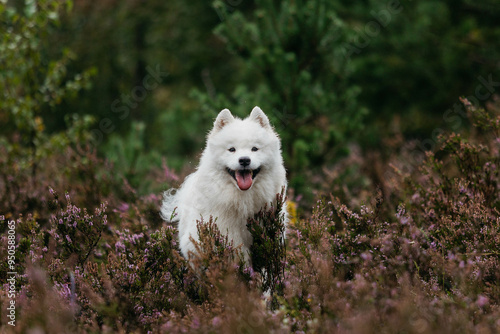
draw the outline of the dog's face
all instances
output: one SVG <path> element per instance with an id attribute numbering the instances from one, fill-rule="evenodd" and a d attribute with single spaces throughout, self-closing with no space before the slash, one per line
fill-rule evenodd
<path id="1" fill-rule="evenodd" d="M 223 171 L 238 189 L 245 191 L 250 189 L 264 174 L 272 172 L 272 168 L 278 164 L 279 167 L 282 163 L 279 138 L 271 126 L 267 117 L 260 108 L 255 107 L 252 111 L 249 117 L 243 120 L 233 117 L 229 110 L 225 109 L 220 112 L 214 124 L 214 127 L 208 137 L 207 147 L 212 161 L 216 163 L 216 168 Z"/>

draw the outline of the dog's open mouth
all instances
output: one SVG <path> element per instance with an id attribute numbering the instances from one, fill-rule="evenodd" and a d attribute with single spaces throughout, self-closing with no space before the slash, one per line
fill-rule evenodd
<path id="1" fill-rule="evenodd" d="M 227 172 L 234 178 L 240 190 L 247 190 L 252 186 L 253 182 L 253 181 L 256 176 L 260 171 L 260 168 L 254 169 L 255 170 L 247 169 L 233 170 L 229 168 L 227 168 Z"/>

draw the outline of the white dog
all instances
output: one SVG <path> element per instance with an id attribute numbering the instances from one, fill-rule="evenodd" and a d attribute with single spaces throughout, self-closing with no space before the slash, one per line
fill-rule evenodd
<path id="1" fill-rule="evenodd" d="M 275 201 L 276 196 L 287 185 L 286 174 L 281 153 L 280 139 L 270 124 L 269 119 L 259 107 L 254 107 L 249 117 L 243 120 L 234 117 L 228 109 L 222 110 L 216 118 L 213 128 L 207 138 L 207 143 L 196 171 L 187 177 L 180 189 L 175 192 L 169 191 L 165 193 L 161 211 L 163 218 L 168 221 L 179 221 L 179 243 L 182 254 L 187 258 L 196 251 L 190 237 L 198 242 L 197 221 L 208 221 L 212 215 L 221 233 L 228 236 L 235 246 L 241 245 L 243 253 L 248 261 L 252 238 L 246 226 L 248 218 L 254 216 L 265 205 Z"/>

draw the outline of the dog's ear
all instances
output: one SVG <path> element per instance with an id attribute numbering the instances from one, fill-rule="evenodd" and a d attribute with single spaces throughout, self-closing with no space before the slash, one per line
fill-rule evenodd
<path id="1" fill-rule="evenodd" d="M 234 120 L 234 118 L 230 111 L 227 109 L 223 109 L 218 115 L 214 123 L 214 131 L 219 131 L 225 126 Z"/>
<path id="2" fill-rule="evenodd" d="M 271 128 L 271 126 L 268 118 L 261 109 L 257 106 L 255 106 L 251 112 L 249 119 L 250 119 L 258 123 L 264 128 Z"/>

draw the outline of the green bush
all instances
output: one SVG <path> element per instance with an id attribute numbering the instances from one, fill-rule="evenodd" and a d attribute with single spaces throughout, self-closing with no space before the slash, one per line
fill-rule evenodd
<path id="1" fill-rule="evenodd" d="M 356 85 L 348 84 L 348 63 L 342 52 L 341 43 L 346 37 L 346 27 L 329 2 L 298 2 L 287 1 L 277 4 L 271 0 L 256 1 L 256 7 L 251 13 L 244 13 L 237 8 L 233 13 L 224 14 L 224 21 L 219 24 L 215 32 L 225 43 L 231 54 L 243 60 L 241 70 L 245 77 L 235 88 L 213 96 L 199 92 L 195 93 L 202 104 L 218 110 L 228 107 L 238 115 L 245 115 L 255 105 L 259 105 L 268 115 L 282 137 L 285 160 L 291 171 L 291 186 L 304 190 L 304 180 L 301 176 L 303 171 L 323 164 L 344 148 L 349 137 L 360 128 L 365 110 L 357 104 L 356 99 L 359 89 Z M 225 6 L 221 0 L 213 3 L 218 12 L 225 13 Z"/>

